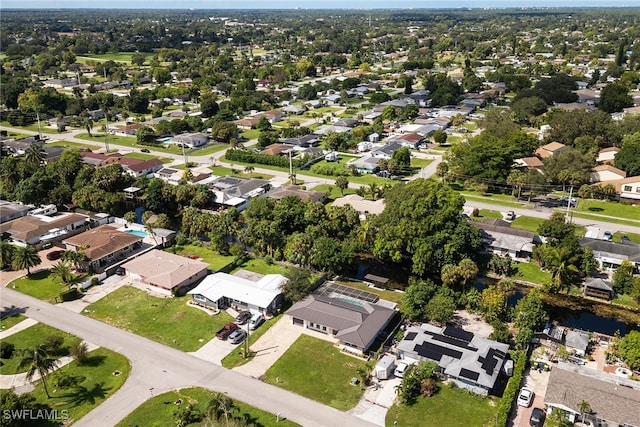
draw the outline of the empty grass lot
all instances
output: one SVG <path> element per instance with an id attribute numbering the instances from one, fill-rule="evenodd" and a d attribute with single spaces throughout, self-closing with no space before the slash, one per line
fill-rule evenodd
<path id="1" fill-rule="evenodd" d="M 640 206 L 635 206 L 616 202 L 595 200 L 588 199 L 584 199 L 579 201 L 574 213 L 604 215 L 622 219 L 626 219 L 638 222 L 639 227 L 640 225 Z"/>
<path id="2" fill-rule="evenodd" d="M 74 361 L 63 368 L 51 374 L 47 377 L 49 389 L 53 397 L 49 400 L 40 381 L 34 391 L 30 393 L 40 403 L 49 405 L 59 411 L 66 410 L 69 415 L 69 421 L 66 425 L 76 421 L 99 405 L 117 391 L 125 383 L 130 371 L 130 365 L 128 359 L 117 353 L 103 348 L 99 348 L 89 353 L 89 359 L 86 365 L 80 366 Z M 57 380 L 63 377 L 77 383 L 65 387 L 55 386 Z M 120 371 L 120 375 L 114 375 L 115 371 Z"/>
<path id="3" fill-rule="evenodd" d="M 509 277 L 516 280 L 521 280 L 534 283 L 541 284 L 547 284 L 551 282 L 551 274 L 547 272 L 541 270 L 535 263 L 531 262 L 527 263 L 522 262 L 515 264 L 516 273 Z"/>
<path id="4" fill-rule="evenodd" d="M 201 310 L 187 305 L 191 297 L 171 298 L 160 298 L 152 296 L 141 290 L 128 286 L 124 286 L 95 303 L 90 305 L 84 310 L 83 314 L 137 334 L 185 352 L 195 351 L 207 342 L 214 338 L 215 334 L 224 324 L 233 321 L 232 317 L 223 311 L 216 315 L 210 315 Z"/>
<path id="5" fill-rule="evenodd" d="M 453 388 L 445 384 L 440 384 L 440 389 L 435 396 L 428 398 L 420 397 L 414 405 L 409 406 L 397 404 L 391 407 L 386 416 L 385 425 L 390 427 L 395 425 L 405 427 L 438 427 L 442 426 L 453 427 L 481 427 L 490 424 L 497 409 L 497 399 L 489 397 L 482 397 L 458 388 Z"/>
<path id="6" fill-rule="evenodd" d="M 118 424 L 117 427 L 143 426 L 148 427 L 163 427 L 176 424 L 174 420 L 174 412 L 180 407 L 175 403 L 182 400 L 181 405 L 191 404 L 199 412 L 205 414 L 207 403 L 216 397 L 216 392 L 200 388 L 187 388 L 161 394 L 148 400 L 136 409 Z M 251 406 L 239 401 L 234 401 L 234 406 L 238 409 L 232 415 L 251 420 L 251 425 L 266 427 L 291 427 L 298 425 L 288 420 L 277 420 L 275 415 Z M 205 425 L 197 423 L 193 423 L 188 426 Z M 220 425 L 225 425 L 223 421 Z"/>
<path id="7" fill-rule="evenodd" d="M 132 153 L 128 153 L 124 154 L 124 157 L 129 158 L 146 161 L 147 160 L 159 158 L 153 154 L 149 154 L 133 152 Z M 170 163 L 174 160 L 172 158 L 162 157 L 158 159 L 163 163 Z"/>
<path id="8" fill-rule="evenodd" d="M 227 256 L 221 255 L 204 246 L 190 245 L 186 245 L 182 246 L 176 246 L 167 250 L 169 252 L 174 252 L 174 248 L 176 254 L 187 257 L 195 256 L 200 257 L 202 261 L 209 264 L 209 269 L 213 271 L 218 271 L 233 262 L 234 258 L 233 256 Z"/>
<path id="9" fill-rule="evenodd" d="M 267 370 L 264 381 L 343 411 L 353 408 L 358 402 L 362 394 L 361 388 L 350 384 L 351 379 L 356 376 L 357 369 L 366 363 L 342 353 L 332 343 L 305 335 L 303 335 Z"/>
<path id="10" fill-rule="evenodd" d="M 18 291 L 42 300 L 52 303 L 60 302 L 60 293 L 68 290 L 67 286 L 62 284 L 59 278 L 53 278 L 50 273 L 49 269 L 33 273 L 29 276 L 25 276 L 21 278 L 14 280 L 9 286 Z"/>
<path id="11" fill-rule="evenodd" d="M 90 144 L 81 144 L 73 142 L 63 140 L 61 141 L 57 141 L 50 143 L 45 144 L 47 147 L 56 146 L 74 149 L 80 150 L 81 149 L 96 150 L 102 148 L 98 145 Z"/>
<path id="12" fill-rule="evenodd" d="M 19 353 L 25 349 L 31 349 L 41 345 L 48 336 L 58 335 L 64 338 L 63 349 L 68 349 L 71 345 L 80 339 L 67 333 L 43 324 L 39 323 L 24 330 L 4 338 L 3 342 L 12 343 L 15 347 L 15 351 L 13 357 L 8 359 L 2 359 L 2 363 L 0 367 L 0 373 L 4 375 L 14 374 L 27 371 L 28 367 L 18 367 L 21 357 Z M 56 359 L 68 354 L 67 350 L 55 355 L 49 356 Z"/>

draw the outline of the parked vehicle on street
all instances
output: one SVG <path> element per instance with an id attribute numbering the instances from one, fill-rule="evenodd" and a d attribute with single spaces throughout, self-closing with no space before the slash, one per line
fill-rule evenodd
<path id="1" fill-rule="evenodd" d="M 243 329 L 238 328 L 229 335 L 228 340 L 229 342 L 233 344 L 238 344 L 245 340 L 247 334 L 245 330 Z"/>
<path id="2" fill-rule="evenodd" d="M 225 340 L 236 330 L 239 328 L 237 324 L 232 322 L 228 323 L 215 334 L 218 339 Z"/>
<path id="3" fill-rule="evenodd" d="M 517 400 L 517 404 L 524 407 L 528 407 L 531 406 L 532 400 L 533 402 L 534 392 L 530 389 L 526 387 L 522 388 L 518 396 Z"/>

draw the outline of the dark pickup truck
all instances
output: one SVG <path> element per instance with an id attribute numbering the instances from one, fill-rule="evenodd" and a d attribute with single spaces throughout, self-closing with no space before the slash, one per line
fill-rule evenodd
<path id="1" fill-rule="evenodd" d="M 216 337 L 219 339 L 223 340 L 227 339 L 230 334 L 238 328 L 238 325 L 234 323 L 227 323 L 225 326 L 216 333 Z"/>

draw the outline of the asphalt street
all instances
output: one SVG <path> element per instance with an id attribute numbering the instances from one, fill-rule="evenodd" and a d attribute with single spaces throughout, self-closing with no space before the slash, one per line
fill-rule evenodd
<path id="1" fill-rule="evenodd" d="M 286 418 L 306 427 L 316 426 L 320 427 L 344 425 L 357 427 L 374 425 L 359 418 L 247 376 L 231 371 L 177 350 L 98 321 L 47 303 L 4 287 L 0 287 L 0 300 L 4 308 L 13 306 L 24 309 L 24 315 L 121 354 L 128 358 L 132 366 L 130 375 L 123 387 L 95 409 L 73 425 L 81 427 L 115 425 L 150 397 L 174 389 L 197 386 L 224 393 L 230 397 Z"/>

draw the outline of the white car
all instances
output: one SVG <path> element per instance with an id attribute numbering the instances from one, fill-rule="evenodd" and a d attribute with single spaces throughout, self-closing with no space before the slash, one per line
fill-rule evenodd
<path id="1" fill-rule="evenodd" d="M 400 362 L 397 366 L 394 371 L 394 376 L 400 378 L 402 378 L 404 374 L 409 366 L 410 365 L 405 362 Z"/>
<path id="2" fill-rule="evenodd" d="M 527 388 L 522 388 L 518 396 L 517 400 L 517 404 L 524 407 L 529 407 L 533 401 L 534 393 L 533 391 Z"/>

